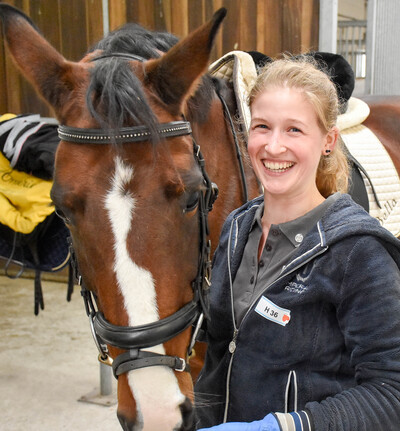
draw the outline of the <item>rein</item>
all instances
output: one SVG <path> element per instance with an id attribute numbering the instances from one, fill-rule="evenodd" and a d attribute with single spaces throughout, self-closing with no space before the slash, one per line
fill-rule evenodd
<path id="1" fill-rule="evenodd" d="M 177 371 L 191 371 L 185 359 L 174 356 L 163 355 L 141 349 L 161 344 L 182 332 L 197 321 L 188 350 L 189 357 L 204 317 L 208 318 L 208 293 L 210 285 L 211 271 L 211 245 L 207 237 L 209 233 L 208 215 L 217 196 L 217 188 L 210 180 L 205 170 L 205 162 L 199 147 L 192 136 L 190 123 L 185 120 L 159 124 L 158 131 L 159 137 L 166 138 L 176 136 L 191 135 L 193 144 L 193 154 L 196 161 L 201 170 L 206 191 L 199 193 L 198 209 L 199 219 L 199 253 L 198 272 L 192 284 L 194 299 L 172 315 L 152 323 L 136 326 L 117 326 L 107 321 L 104 316 L 97 308 L 95 294 L 87 288 L 79 273 L 77 261 L 71 245 L 71 260 L 75 270 L 77 281 L 81 286 L 81 291 L 94 340 L 99 352 L 99 361 L 112 366 L 115 377 L 132 370 L 149 366 L 162 365 L 167 366 Z M 82 129 L 61 125 L 59 129 L 59 136 L 62 140 L 79 144 L 104 144 L 145 141 L 151 135 L 147 127 L 143 126 L 130 127 L 121 129 L 118 133 L 105 133 L 98 129 Z M 128 351 L 119 355 L 113 361 L 108 352 L 106 344 Z"/>
<path id="2" fill-rule="evenodd" d="M 239 166 L 239 170 L 241 178 L 241 181 L 243 189 L 243 203 L 245 203 L 249 200 L 247 183 L 245 173 L 244 171 L 243 158 L 240 148 L 236 131 L 234 127 L 233 120 L 226 102 L 218 88 L 216 90 L 217 94 L 222 104 L 225 116 L 229 123 L 234 141 L 235 148 Z"/>

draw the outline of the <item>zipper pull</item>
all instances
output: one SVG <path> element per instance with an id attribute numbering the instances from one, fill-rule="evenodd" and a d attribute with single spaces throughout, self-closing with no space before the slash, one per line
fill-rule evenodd
<path id="1" fill-rule="evenodd" d="M 230 353 L 233 354 L 236 349 L 236 342 L 238 331 L 239 330 L 235 329 L 234 332 L 232 341 L 229 344 L 229 348 L 228 348 Z"/>

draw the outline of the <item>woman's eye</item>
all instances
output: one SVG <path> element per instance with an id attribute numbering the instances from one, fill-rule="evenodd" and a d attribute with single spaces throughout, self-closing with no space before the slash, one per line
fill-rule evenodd
<path id="1" fill-rule="evenodd" d="M 197 208 L 199 200 L 199 192 L 197 191 L 189 194 L 187 198 L 184 210 L 184 213 L 187 213 L 193 211 Z"/>
<path id="2" fill-rule="evenodd" d="M 295 133 L 300 132 L 302 131 L 296 127 L 292 127 L 288 130 L 291 132 L 297 132 Z"/>

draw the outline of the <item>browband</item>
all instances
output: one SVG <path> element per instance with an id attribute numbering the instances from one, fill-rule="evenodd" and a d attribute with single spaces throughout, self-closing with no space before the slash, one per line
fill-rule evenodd
<path id="1" fill-rule="evenodd" d="M 144 62 L 147 60 L 141 56 L 134 54 L 117 52 L 116 53 L 104 54 L 98 55 L 100 56 L 95 57 L 90 60 L 92 62 L 103 59 L 110 58 L 116 58 L 114 57 L 122 58 L 128 60 L 135 60 L 140 62 Z"/>
<path id="2" fill-rule="evenodd" d="M 61 140 L 75 143 L 92 144 L 109 144 L 116 143 L 139 142 L 144 141 L 151 137 L 152 134 L 147 126 L 124 127 L 115 131 L 105 132 L 101 129 L 94 129 L 78 128 L 61 125 L 58 128 L 58 135 Z M 191 134 L 192 131 L 190 123 L 186 121 L 174 121 L 167 123 L 162 123 L 157 125 L 157 134 L 162 138 L 166 138 L 187 135 Z"/>

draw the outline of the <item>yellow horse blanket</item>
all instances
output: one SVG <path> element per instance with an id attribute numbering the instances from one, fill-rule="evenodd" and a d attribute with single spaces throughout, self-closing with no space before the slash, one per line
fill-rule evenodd
<path id="1" fill-rule="evenodd" d="M 55 209 L 50 198 L 50 192 L 52 185 L 52 181 L 46 181 L 26 173 L 15 170 L 11 167 L 7 158 L 0 152 L 0 222 L 15 231 L 25 234 L 31 233 L 37 225 L 46 219 Z M 0 122 L 10 118 L 11 113 L 0 117 Z"/>

